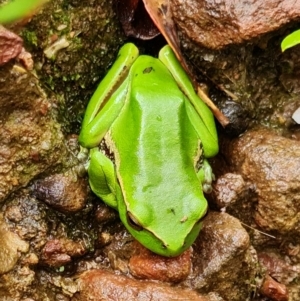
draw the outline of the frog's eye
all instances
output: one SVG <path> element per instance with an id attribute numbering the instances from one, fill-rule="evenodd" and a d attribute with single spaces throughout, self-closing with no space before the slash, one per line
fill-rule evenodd
<path id="1" fill-rule="evenodd" d="M 128 224 L 134 229 L 138 231 L 142 231 L 143 229 L 143 228 L 139 223 L 135 217 L 129 212 L 128 211 L 126 215 Z"/>

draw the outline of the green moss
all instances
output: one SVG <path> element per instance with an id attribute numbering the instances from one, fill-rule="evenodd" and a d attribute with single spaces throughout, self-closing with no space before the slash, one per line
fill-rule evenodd
<path id="1" fill-rule="evenodd" d="M 24 41 L 25 45 L 27 45 L 30 49 L 35 48 L 38 46 L 38 39 L 34 31 L 32 31 L 24 29 L 22 32 L 22 37 Z"/>
<path id="2" fill-rule="evenodd" d="M 124 37 L 112 6 L 112 0 L 104 0 L 100 1 L 90 0 L 77 1 L 73 0 L 52 0 L 44 7 L 43 11 L 35 16 L 22 32 L 26 46 L 35 49 L 33 54 L 35 63 L 39 67 L 38 74 L 47 91 L 51 91 L 61 99 L 58 103 L 58 116 L 66 133 L 79 131 L 81 119 L 88 101 L 96 87 L 108 68 L 114 60 L 120 46 L 124 41 Z M 68 42 L 58 46 L 54 55 L 49 58 L 45 56 L 45 51 L 60 39 L 64 39 Z"/>

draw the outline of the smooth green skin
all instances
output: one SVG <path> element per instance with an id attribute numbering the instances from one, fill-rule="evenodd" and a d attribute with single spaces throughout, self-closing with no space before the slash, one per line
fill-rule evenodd
<path id="1" fill-rule="evenodd" d="M 177 256 L 189 247 L 195 240 L 202 226 L 201 220 L 207 212 L 207 202 L 204 196 L 202 187 L 209 187 L 212 179 L 211 168 L 205 159 L 199 172 L 196 166 L 203 151 L 206 158 L 213 156 L 218 152 L 218 140 L 213 116 L 211 112 L 195 93 L 189 79 L 177 60 L 169 46 L 165 46 L 160 52 L 159 59 L 143 55 L 138 57 L 138 49 L 132 44 L 125 44 L 121 49 L 116 61 L 97 89 L 90 102 L 86 111 L 79 139 L 81 145 L 88 148 L 93 148 L 90 152 L 90 161 L 88 170 L 90 185 L 95 194 L 101 198 L 105 203 L 119 211 L 120 217 L 126 228 L 139 242 L 152 251 L 163 256 Z M 98 150 L 98 145 L 103 139 L 114 156 L 114 163 Z"/>

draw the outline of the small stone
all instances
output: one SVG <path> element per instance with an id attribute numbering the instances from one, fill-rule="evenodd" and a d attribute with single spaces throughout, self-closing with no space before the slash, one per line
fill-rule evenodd
<path id="1" fill-rule="evenodd" d="M 179 282 L 185 280 L 189 274 L 191 266 L 191 256 L 192 254 L 191 249 L 189 249 L 179 256 L 170 258 L 157 255 L 147 249 L 141 245 L 137 242 L 134 242 L 135 251 L 134 255 L 130 258 L 129 265 L 131 272 L 134 276 L 139 278 L 146 279 L 157 280 L 167 282 Z"/>
<path id="2" fill-rule="evenodd" d="M 289 295 L 287 289 L 285 285 L 277 282 L 271 277 L 267 275 L 266 276 L 260 289 L 261 294 L 266 297 L 272 300 L 273 301 L 288 301 L 289 299 Z"/>
<path id="3" fill-rule="evenodd" d="M 118 218 L 118 213 L 114 210 L 103 203 L 101 203 L 97 205 L 95 216 L 98 223 L 104 223 L 114 221 Z"/>
<path id="4" fill-rule="evenodd" d="M 16 234 L 8 230 L 3 220 L 3 216 L 0 214 L 0 274 L 4 274 L 13 269 L 18 260 L 20 256 L 19 252 L 26 253 L 29 249 L 29 244 L 23 240 Z"/>
<path id="5" fill-rule="evenodd" d="M 243 194 L 246 188 L 245 186 L 246 186 L 244 181 L 241 175 L 230 173 L 226 173 L 226 174 L 219 177 L 214 185 L 212 195 L 213 193 L 214 200 L 218 208 L 225 208 L 233 204 L 239 199 L 241 194 Z"/>
<path id="6" fill-rule="evenodd" d="M 23 217 L 19 207 L 17 206 L 8 206 L 6 210 L 5 215 L 10 221 L 15 222 L 19 222 L 21 221 Z"/>
<path id="7" fill-rule="evenodd" d="M 87 252 L 82 243 L 73 241 L 69 239 L 54 239 L 47 242 L 42 251 L 41 258 L 42 262 L 47 265 L 54 267 L 59 267 L 71 262 L 72 261 L 72 257 L 76 257 L 84 255 Z"/>
<path id="8" fill-rule="evenodd" d="M 70 172 L 65 174 L 56 174 L 40 180 L 35 181 L 33 188 L 34 189 L 34 193 L 38 199 L 44 202 L 50 206 L 56 209 L 65 213 L 71 212 L 75 212 L 80 210 L 84 207 L 86 203 L 88 190 L 88 186 L 87 181 L 83 178 L 79 178 L 74 175 Z"/>

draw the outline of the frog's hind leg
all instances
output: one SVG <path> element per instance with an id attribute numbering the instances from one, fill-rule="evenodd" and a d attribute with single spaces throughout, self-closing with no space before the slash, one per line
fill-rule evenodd
<path id="1" fill-rule="evenodd" d="M 122 109 L 126 100 L 127 95 L 129 87 L 129 83 L 126 79 L 119 88 L 115 92 L 107 102 L 90 123 L 82 125 L 82 128 L 79 137 L 79 143 L 83 146 L 87 148 L 92 148 L 97 146 L 101 141 L 114 121 L 117 117 Z"/>
<path id="2" fill-rule="evenodd" d="M 218 140 L 216 128 L 213 114 L 208 107 L 199 97 L 196 93 L 192 84 L 188 76 L 180 64 L 175 55 L 168 45 L 161 49 L 159 54 L 159 58 L 165 65 L 170 71 L 181 90 L 187 98 L 189 105 L 187 105 L 187 113 L 190 119 L 202 142 L 205 157 L 209 158 L 215 156 L 218 152 Z"/>
<path id="3" fill-rule="evenodd" d="M 116 190 L 118 185 L 114 166 L 112 161 L 108 158 L 101 152 L 97 149 L 92 149 L 90 155 L 90 161 L 88 169 L 89 180 L 90 186 L 93 192 L 100 198 L 109 206 L 117 210 L 117 205 Z"/>
<path id="4" fill-rule="evenodd" d="M 82 124 L 82 128 L 79 137 L 79 141 L 82 146 L 89 148 L 96 147 L 100 142 L 120 112 L 124 104 L 129 93 L 130 84 L 128 80 L 128 75 L 133 64 L 138 56 L 138 50 L 136 46 L 130 43 L 123 46 L 120 50 L 117 59 L 106 75 L 99 84 L 90 101 L 87 107 Z"/>
<path id="5" fill-rule="evenodd" d="M 187 114 L 198 136 L 201 141 L 204 153 L 205 158 L 209 158 L 215 156 L 218 152 L 218 143 L 217 138 L 211 135 L 211 134 L 207 129 L 203 120 L 199 115 L 192 104 L 186 99 L 186 108 Z"/>

